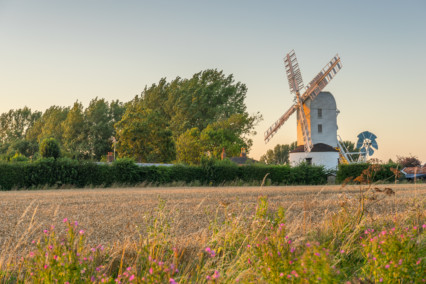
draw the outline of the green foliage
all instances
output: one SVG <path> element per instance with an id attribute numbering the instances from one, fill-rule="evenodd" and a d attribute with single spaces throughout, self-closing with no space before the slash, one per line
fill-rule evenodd
<path id="1" fill-rule="evenodd" d="M 366 163 L 358 163 L 354 164 L 347 164 L 349 165 L 341 164 L 339 165 L 336 177 L 336 182 L 341 183 L 347 180 L 355 180 L 357 183 L 365 180 L 356 180 L 357 177 L 362 177 L 364 172 L 370 167 L 374 167 L 374 172 L 367 178 L 369 178 L 368 182 L 387 181 L 392 183 L 395 179 L 395 171 L 392 171 L 392 169 L 397 169 L 399 165 L 395 164 L 373 165 Z"/>
<path id="2" fill-rule="evenodd" d="M 270 148 L 265 155 L 261 156 L 260 161 L 260 162 L 271 165 L 276 164 L 278 165 L 289 164 L 289 153 L 297 147 L 297 142 L 293 142 L 291 145 L 285 144 L 283 145 L 277 144 L 272 151 Z"/>
<path id="3" fill-rule="evenodd" d="M 115 124 L 118 143 L 117 150 L 120 157 L 129 157 L 141 162 L 147 162 L 166 163 L 175 159 L 175 151 L 174 142 L 172 138 L 172 133 L 168 126 L 168 122 L 160 112 L 156 110 L 148 109 L 144 108 L 142 100 L 136 98 L 133 102 L 129 104 L 122 120 Z"/>
<path id="4" fill-rule="evenodd" d="M 37 111 L 33 112 L 27 107 L 23 107 L 25 108 L 15 110 L 11 110 L 8 112 L 0 115 L 0 142 L 12 142 L 16 140 L 24 139 L 28 131 L 40 117 L 41 113 Z"/>
<path id="5" fill-rule="evenodd" d="M 83 106 L 80 102 L 75 102 L 73 106 L 68 113 L 66 119 L 62 122 L 63 134 L 63 145 L 66 151 L 70 153 L 74 158 L 82 157 L 86 151 L 85 150 L 85 146 L 84 144 L 87 137 L 87 131 L 85 131 L 85 120 L 83 112 Z"/>
<path id="6" fill-rule="evenodd" d="M 17 153 L 15 153 L 15 155 L 9 160 L 12 162 L 27 162 L 29 159 L 25 156 L 21 154 Z"/>
<path id="7" fill-rule="evenodd" d="M 253 116 L 252 118 L 246 114 L 233 114 L 227 119 L 221 120 L 210 124 L 200 132 L 200 142 L 203 152 L 209 151 L 213 158 L 219 159 L 224 148 L 228 156 L 239 156 L 241 148 L 250 149 L 253 141 L 245 136 L 256 133 L 251 133 L 251 130 L 260 118 Z"/>
<path id="8" fill-rule="evenodd" d="M 63 136 L 63 132 L 62 123 L 66 118 L 70 107 L 51 106 L 34 122 L 31 128 L 29 128 L 26 134 L 26 139 L 33 141 L 39 142 L 46 138 L 54 137 L 57 141 L 62 142 Z"/>
<path id="9" fill-rule="evenodd" d="M 126 104 L 116 101 L 109 103 L 104 99 L 94 98 L 86 109 L 78 101 L 71 107 L 52 106 L 43 112 L 33 112 L 27 107 L 0 114 L 0 154 L 2 159 L 9 160 L 17 152 L 28 157 L 37 156 L 37 146 L 43 139 L 53 137 L 64 147 L 63 151 L 66 156 L 81 159 L 99 160 L 114 148 L 112 142 L 115 136 L 118 156 L 132 158 L 141 162 L 169 162 L 177 160 L 189 164 L 199 164 L 204 152 L 209 151 L 218 158 L 224 146 L 229 155 L 236 155 L 243 146 L 248 152 L 253 142 L 247 136 L 254 134 L 253 127 L 261 118 L 260 114 L 250 115 L 246 112 L 245 100 L 247 89 L 245 85 L 234 80 L 233 75 L 226 76 L 223 72 L 210 69 L 195 74 L 189 79 L 177 78 L 168 83 L 163 77 L 158 83 L 145 88 L 141 95 Z M 198 129 L 200 133 L 190 136 L 185 132 L 194 128 Z M 21 143 L 18 150 L 13 144 L 17 141 L 24 141 L 27 145 Z M 175 143 L 180 146 L 176 157 Z M 197 136 L 197 141 L 190 140 Z"/>
<path id="10" fill-rule="evenodd" d="M 200 132 L 198 128 L 189 129 L 178 137 L 176 143 L 176 157 L 177 161 L 191 165 L 200 163 L 203 152 L 202 147 L 200 141 Z"/>
<path id="11" fill-rule="evenodd" d="M 325 184 L 327 176 L 323 168 L 304 165 L 297 167 L 256 165 L 238 166 L 228 160 L 220 161 L 204 158 L 200 166 L 191 166 L 177 165 L 169 167 L 163 166 L 137 166 L 132 159 L 119 159 L 111 165 L 105 164 L 98 164 L 86 161 L 79 161 L 66 158 L 45 158 L 32 162 L 8 163 L 0 163 L 0 189 L 7 190 L 14 188 L 38 188 L 46 186 L 52 187 L 73 186 L 79 187 L 92 186 L 110 186 L 114 184 L 134 185 L 144 183 L 161 185 L 179 182 L 190 184 L 218 185 L 240 181 L 244 183 L 251 183 L 260 184 L 268 173 L 268 184 L 280 185 L 303 184 Z"/>
<path id="12" fill-rule="evenodd" d="M 134 160 L 127 158 L 122 158 L 124 159 L 119 159 L 113 162 L 113 171 L 115 175 L 115 181 L 121 184 L 128 184 L 133 185 L 141 181 L 139 168 L 135 163 Z"/>
<path id="13" fill-rule="evenodd" d="M 56 159 L 57 158 L 60 156 L 60 149 L 59 144 L 55 138 L 46 138 L 40 143 L 40 147 L 39 152 L 40 150 L 40 155 L 44 158 L 49 158 L 51 157 Z"/>
<path id="14" fill-rule="evenodd" d="M 345 151 L 351 153 L 358 152 L 360 151 L 356 146 L 354 142 L 348 141 L 346 140 L 341 143 L 344 148 Z M 357 161 L 359 157 L 359 154 L 353 154 L 349 156 L 351 157 L 353 161 Z"/>
<path id="15" fill-rule="evenodd" d="M 253 127 L 262 117 L 258 114 L 251 116 L 247 114 L 244 100 L 246 96 L 247 88 L 239 82 L 235 83 L 232 75 L 226 77 L 222 71 L 212 70 L 207 70 L 196 74 L 191 79 L 182 79 L 178 77 L 169 84 L 164 78 L 157 84 L 145 88 L 141 95 L 127 104 L 127 110 L 122 119 L 116 125 L 120 155 L 133 158 L 143 162 L 165 162 L 175 160 L 190 164 L 198 164 L 204 152 L 209 151 L 217 158 L 224 147 L 229 155 L 239 154 L 241 146 L 249 150 L 253 142 L 246 136 L 253 134 Z M 173 145 L 176 144 L 176 153 Z"/>
<path id="16" fill-rule="evenodd" d="M 57 237 L 54 226 L 47 230 L 44 230 L 44 234 L 41 240 L 34 244 L 36 246 L 26 256 L 23 264 L 26 268 L 23 276 L 24 282 L 43 283 L 52 283 L 56 282 L 65 283 L 87 283 L 96 281 L 100 281 L 103 277 L 99 265 L 104 248 L 100 245 L 89 250 L 85 247 L 86 243 L 84 230 L 80 229 L 77 222 L 72 223 L 66 219 L 63 220 L 66 226 L 66 233 L 64 238 Z"/>
<path id="17" fill-rule="evenodd" d="M 399 279 L 415 283 L 420 283 L 424 281 L 426 266 L 424 256 L 426 251 L 420 247 L 416 242 L 424 241 L 425 234 L 425 230 L 417 226 L 402 228 L 397 226 L 388 230 L 384 229 L 376 233 L 373 229 L 365 230 L 362 243 L 363 248 L 362 253 L 365 260 L 365 264 L 363 268 L 364 274 L 369 275 L 371 280 L 378 282 L 390 283 L 394 281 L 397 274 Z"/>

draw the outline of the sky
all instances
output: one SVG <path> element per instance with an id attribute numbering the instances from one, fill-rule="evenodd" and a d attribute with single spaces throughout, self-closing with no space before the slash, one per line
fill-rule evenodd
<path id="1" fill-rule="evenodd" d="M 254 143 L 249 155 L 256 159 L 278 144 L 288 144 L 296 140 L 296 116 L 289 119 L 267 145 L 263 140 L 263 133 L 293 104 L 293 96 L 289 90 L 282 58 L 291 50 L 295 49 L 305 86 L 337 52 L 341 58 L 343 68 L 324 90 L 333 93 L 340 111 L 338 118 L 338 133 L 343 140 L 357 141 L 357 134 L 366 130 L 376 134 L 379 147 L 373 157 L 385 161 L 402 156 L 414 155 L 426 163 L 426 129 L 425 125 L 426 91 L 422 84 L 426 79 L 426 0 L 326 1 L 242 1 L 238 0 L 194 1 L 147 1 L 77 0 L 70 1 L 46 0 L 0 0 L 0 113 L 27 106 L 34 110 L 43 111 L 52 105 L 69 106 L 78 100 L 86 106 L 95 97 L 126 102 L 142 92 L 145 86 L 157 83 L 163 76 L 170 80 L 177 77 L 188 78 L 195 73 L 211 68 L 221 70 L 227 75 L 233 74 L 236 81 L 246 84 L 248 89 L 246 101 L 248 113 L 261 113 L 264 119 L 256 127 L 257 135 L 252 137 Z"/>

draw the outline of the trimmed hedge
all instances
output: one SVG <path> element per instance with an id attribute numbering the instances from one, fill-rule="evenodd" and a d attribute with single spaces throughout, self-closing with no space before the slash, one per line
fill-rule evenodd
<path id="1" fill-rule="evenodd" d="M 341 184 L 346 179 L 350 178 L 354 179 L 362 174 L 364 170 L 368 169 L 372 165 L 367 163 L 360 164 L 352 164 L 346 165 L 342 164 L 338 166 L 338 172 L 337 170 L 336 181 Z M 391 169 L 392 168 L 396 168 L 399 166 L 396 164 L 392 164 L 377 165 L 373 165 L 379 168 L 372 175 L 372 182 L 383 181 L 387 181 L 391 182 L 395 180 L 395 176 Z"/>
<path id="2" fill-rule="evenodd" d="M 200 166 L 190 166 L 176 165 L 171 167 L 157 166 L 142 167 L 135 164 L 132 160 L 126 159 L 119 160 L 111 164 L 100 164 L 89 162 L 82 162 L 65 158 L 60 159 L 46 158 L 34 162 L 0 163 L 0 190 L 7 190 L 24 188 L 28 189 L 44 187 L 59 187 L 63 185 L 70 185 L 78 187 L 95 186 L 102 186 L 107 187 L 113 184 L 134 185 L 142 183 L 163 184 L 169 184 L 175 182 L 196 183 L 208 185 L 219 185 L 227 182 L 242 181 L 242 183 L 260 183 L 268 173 L 267 184 L 282 185 L 304 185 L 325 184 L 327 180 L 327 172 L 321 167 L 302 165 L 297 167 L 257 165 L 238 166 L 233 164 L 208 162 Z"/>

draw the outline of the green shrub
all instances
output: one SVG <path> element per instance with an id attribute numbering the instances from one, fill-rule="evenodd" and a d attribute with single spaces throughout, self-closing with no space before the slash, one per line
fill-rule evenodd
<path id="1" fill-rule="evenodd" d="M 137 183 L 141 182 L 140 177 L 140 167 L 135 164 L 134 160 L 126 158 L 122 158 L 124 159 L 119 159 L 113 162 L 113 172 L 115 176 L 115 182 L 122 184 L 126 184 L 133 185 Z"/>
<path id="2" fill-rule="evenodd" d="M 299 184 L 303 185 L 322 184 L 326 183 L 327 174 L 322 167 L 303 165 L 296 167 L 283 166 L 251 165 L 239 166 L 228 162 L 206 161 L 202 166 L 187 166 L 181 165 L 171 166 L 140 166 L 130 159 L 119 159 L 111 165 L 84 161 L 79 161 L 68 158 L 57 158 L 50 157 L 40 159 L 33 162 L 7 163 L 0 164 L 0 189 L 7 190 L 14 188 L 38 188 L 46 186 L 59 188 L 65 185 L 78 187 L 95 186 L 110 186 L 115 183 L 125 185 L 135 185 L 144 183 L 157 185 L 174 184 L 222 185 L 236 182 L 241 185 L 254 184 L 261 184 L 265 176 L 268 175 L 267 185 L 271 184 L 278 185 L 290 185 Z"/>
<path id="3" fill-rule="evenodd" d="M 57 158 L 60 156 L 60 150 L 59 143 L 53 138 L 46 138 L 40 143 L 40 147 L 39 151 L 42 157 L 45 158 L 49 158 L 51 157 L 56 159 Z"/>
<path id="4" fill-rule="evenodd" d="M 385 181 L 391 182 L 395 181 L 395 173 L 390 169 L 397 169 L 399 165 L 392 163 L 381 165 L 377 165 L 379 164 L 374 165 L 366 163 L 360 163 L 358 164 L 349 164 L 347 165 L 343 164 L 339 165 L 336 177 L 336 182 L 341 183 L 347 179 L 354 179 L 358 177 L 363 176 L 363 172 L 372 167 L 373 171 L 369 178 L 371 178 L 370 182 Z"/>

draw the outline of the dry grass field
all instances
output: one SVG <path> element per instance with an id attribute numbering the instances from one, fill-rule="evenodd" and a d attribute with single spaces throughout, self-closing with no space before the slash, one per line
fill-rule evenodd
<path id="1" fill-rule="evenodd" d="M 244 283 L 274 283 L 293 278 L 298 283 L 336 283 L 349 280 L 353 283 L 389 282 L 396 277 L 416 282 L 425 281 L 425 247 L 424 234 L 426 227 L 426 184 L 421 184 L 377 185 L 250 187 L 161 187 L 12 191 L 0 193 L 0 282 L 13 283 L 209 283 L 231 283 L 240 281 Z"/>
<path id="2" fill-rule="evenodd" d="M 184 242 L 189 246 L 198 244 L 205 235 L 210 223 L 216 218 L 223 218 L 224 214 L 252 214 L 257 202 L 258 196 L 267 196 L 271 210 L 283 206 L 286 210 L 286 217 L 289 233 L 296 239 L 302 237 L 305 233 L 321 226 L 326 217 L 339 211 L 343 203 L 352 202 L 357 203 L 360 186 L 350 185 L 344 187 L 337 186 L 291 186 L 269 187 L 204 187 L 160 188 L 118 188 L 96 189 L 46 190 L 0 192 L 0 248 L 17 252 L 21 250 L 44 229 L 54 225 L 60 227 L 64 218 L 77 221 L 87 234 L 89 243 L 108 245 L 122 243 L 137 237 L 139 232 L 143 231 L 158 208 L 161 200 L 166 204 L 165 211 L 170 222 L 172 235 L 180 242 Z M 367 211 L 370 218 L 402 218 L 413 208 L 413 199 L 423 205 L 418 209 L 424 212 L 424 203 L 426 192 L 426 184 L 401 184 L 399 185 L 380 185 L 374 186 L 383 189 L 388 186 L 395 191 L 395 195 L 388 196 L 383 194 L 376 195 L 367 202 Z"/>

